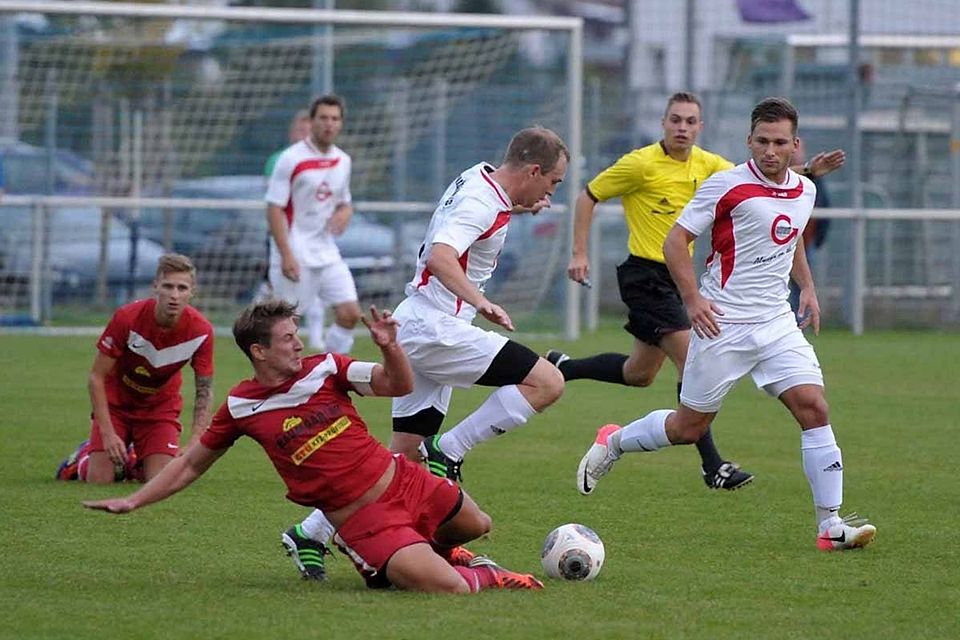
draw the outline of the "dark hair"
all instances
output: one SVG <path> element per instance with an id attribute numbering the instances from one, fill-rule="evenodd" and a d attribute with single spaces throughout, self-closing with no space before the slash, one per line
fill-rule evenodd
<path id="1" fill-rule="evenodd" d="M 251 351 L 252 345 L 257 344 L 266 347 L 270 346 L 273 325 L 288 318 L 296 317 L 296 306 L 280 299 L 268 299 L 248 306 L 243 310 L 233 325 L 233 333 L 236 344 L 246 356 L 252 360 Z"/>
<path id="2" fill-rule="evenodd" d="M 560 136 L 551 130 L 540 126 L 536 126 L 523 129 L 515 134 L 511 140 L 503 160 L 503 164 L 515 167 L 532 164 L 540 165 L 542 172 L 547 173 L 553 170 L 562 154 L 569 163 L 570 157 L 569 150 Z"/>
<path id="3" fill-rule="evenodd" d="M 792 133 L 796 136 L 798 125 L 798 113 L 796 109 L 786 98 L 778 97 L 768 97 L 757 104 L 754 108 L 751 114 L 751 133 L 760 122 L 771 123 L 778 122 L 782 120 L 789 120 L 792 125 Z"/>
<path id="4" fill-rule="evenodd" d="M 309 112 L 310 118 L 314 118 L 320 105 L 335 106 L 339 108 L 341 117 L 342 119 L 345 115 L 345 100 L 341 97 L 335 94 L 326 94 L 315 99 L 311 105 Z"/>
<path id="5" fill-rule="evenodd" d="M 163 276 L 173 273 L 188 273 L 195 284 L 196 282 L 196 269 L 190 258 L 184 255 L 175 253 L 162 254 L 159 259 L 155 277 L 156 280 L 160 280 Z"/>
<path id="6" fill-rule="evenodd" d="M 676 103 L 688 103 L 695 104 L 698 108 L 702 115 L 702 104 L 699 97 L 695 93 L 682 91 L 672 94 L 669 98 L 665 108 L 664 117 L 666 117 L 672 105 Z"/>

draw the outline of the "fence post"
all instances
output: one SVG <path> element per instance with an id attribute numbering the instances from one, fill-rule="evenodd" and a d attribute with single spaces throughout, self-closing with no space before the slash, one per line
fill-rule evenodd
<path id="1" fill-rule="evenodd" d="M 38 198 L 32 205 L 31 230 L 31 261 L 29 285 L 30 293 L 30 318 L 36 324 L 40 324 L 42 319 L 43 279 L 43 238 L 45 226 L 44 213 L 45 207 Z"/>
<path id="2" fill-rule="evenodd" d="M 850 0 L 848 48 L 849 64 L 848 72 L 851 90 L 848 121 L 850 136 L 850 147 L 849 152 L 851 179 L 851 207 L 854 211 L 854 215 L 851 239 L 851 306 L 850 313 L 851 329 L 855 335 L 861 335 L 863 331 L 865 268 L 865 244 L 866 222 L 863 212 L 861 170 L 862 141 L 859 118 L 862 94 L 859 68 L 860 46 L 859 39 L 859 0 Z"/>

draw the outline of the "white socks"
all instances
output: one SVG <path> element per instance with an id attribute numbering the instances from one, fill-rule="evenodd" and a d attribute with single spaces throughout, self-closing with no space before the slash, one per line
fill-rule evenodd
<path id="1" fill-rule="evenodd" d="M 305 314 L 307 323 L 309 346 L 313 349 L 319 351 L 325 350 L 324 339 L 324 330 L 323 326 L 325 317 L 325 307 L 318 302 L 316 302 L 307 309 Z"/>
<path id="2" fill-rule="evenodd" d="M 306 536 L 315 541 L 326 544 L 332 536 L 335 530 L 333 526 L 329 521 L 321 510 L 315 509 L 301 524 L 301 529 Z"/>
<path id="3" fill-rule="evenodd" d="M 461 460 L 468 451 L 481 442 L 491 439 L 524 424 L 536 412 L 519 390 L 516 384 L 500 388 L 490 395 L 481 406 L 450 430 L 443 434 L 439 441 L 440 449 L 449 457 L 455 460 Z"/>
<path id="4" fill-rule="evenodd" d="M 656 410 L 639 419 L 621 428 L 619 446 L 622 452 L 641 451 L 654 451 L 671 445 L 665 431 L 665 423 L 669 415 L 673 413 L 673 410 Z"/>
<path id="5" fill-rule="evenodd" d="M 346 354 L 350 351 L 354 343 L 354 336 L 353 329 L 345 328 L 335 323 L 327 329 L 326 333 L 325 344 L 327 352 Z"/>
<path id="6" fill-rule="evenodd" d="M 801 451 L 803 468 L 811 488 L 818 523 L 822 528 L 825 522 L 836 516 L 842 503 L 843 483 L 843 469 L 841 452 L 836 442 L 830 424 L 819 427 L 801 431 Z"/>

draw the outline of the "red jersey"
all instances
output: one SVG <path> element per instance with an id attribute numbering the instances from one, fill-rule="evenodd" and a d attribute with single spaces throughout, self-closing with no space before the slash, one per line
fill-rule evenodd
<path id="1" fill-rule="evenodd" d="M 250 436 L 261 445 L 288 488 L 287 498 L 296 503 L 329 511 L 337 510 L 355 501 L 374 485 L 388 467 L 392 458 L 390 452 L 371 436 L 347 393 L 356 389 L 350 381 L 350 366 L 361 368 L 372 366 L 340 354 L 319 354 L 303 358 L 301 371 L 291 379 L 276 387 L 266 387 L 253 380 L 244 381 L 233 388 L 201 438 L 202 445 L 215 450 L 227 448 L 243 435 Z"/>
<path id="2" fill-rule="evenodd" d="M 105 381 L 107 398 L 110 405 L 128 411 L 153 410 L 160 405 L 166 405 L 179 411 L 183 405 L 180 391 L 182 379 L 180 371 L 189 361 L 197 376 L 213 376 L 214 328 L 200 312 L 190 306 L 185 307 L 174 327 L 166 328 L 159 326 L 155 316 L 156 300 L 151 298 L 130 303 L 117 309 L 97 343 L 99 351 L 118 362 Z"/>

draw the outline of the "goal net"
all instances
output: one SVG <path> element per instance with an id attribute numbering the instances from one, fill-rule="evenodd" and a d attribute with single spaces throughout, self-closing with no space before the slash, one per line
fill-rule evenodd
<path id="1" fill-rule="evenodd" d="M 354 270 L 363 304 L 394 305 L 400 298 L 435 200 L 457 173 L 483 159 L 497 164 L 513 131 L 536 123 L 557 130 L 576 149 L 579 96 L 578 21 L 563 19 L 538 21 L 390 13 L 249 9 L 201 9 L 163 5 L 83 4 L 94 12 L 73 14 L 68 3 L 9 3 L 21 12 L 0 8 L 0 29 L 8 55 L 0 65 L 0 146 L 9 194 L 72 196 L 41 214 L 29 204 L 0 204 L 3 261 L 0 266 L 0 315 L 35 314 L 39 294 L 41 320 L 52 321 L 109 308 L 147 290 L 158 252 L 169 249 L 190 255 L 199 264 L 199 308 L 226 321 L 252 298 L 264 277 L 267 228 L 262 203 L 265 160 L 287 144 L 290 119 L 317 95 L 332 90 L 347 99 L 345 127 L 337 143 L 353 157 L 352 191 L 357 214 L 340 247 Z M 556 212 L 536 217 L 516 217 L 490 294 L 513 314 L 527 317 L 529 330 L 556 332 L 564 329 L 567 217 Z M 74 262 L 63 257 L 79 251 L 89 255 Z M 106 206 L 92 197 L 124 198 Z M 63 220 L 84 220 L 67 232 Z M 560 192 L 555 200 L 561 205 L 570 195 Z"/>

